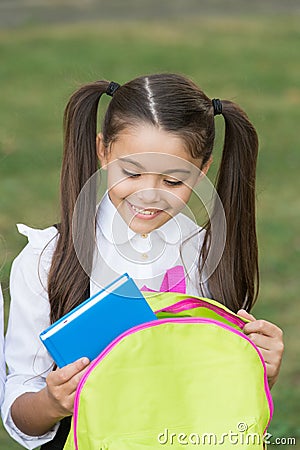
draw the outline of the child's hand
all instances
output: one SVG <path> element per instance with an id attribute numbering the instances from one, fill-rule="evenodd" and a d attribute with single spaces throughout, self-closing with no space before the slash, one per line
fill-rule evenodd
<path id="1" fill-rule="evenodd" d="M 47 386 L 46 391 L 52 407 L 51 409 L 54 416 L 61 418 L 72 414 L 73 412 L 75 392 L 78 384 L 85 372 L 89 364 L 88 358 L 82 358 L 60 369 L 58 368 L 47 376 L 46 380 Z"/>
<path id="2" fill-rule="evenodd" d="M 73 363 L 49 373 L 46 379 L 46 387 L 36 392 L 26 392 L 18 397 L 16 399 L 12 405 L 11 410 L 12 418 L 16 425 L 22 432 L 32 436 L 41 436 L 47 432 L 59 421 L 66 416 L 72 415 L 73 411 L 75 392 L 79 382 L 89 365 L 89 360 L 86 358 L 81 358 Z"/>
<path id="3" fill-rule="evenodd" d="M 243 330 L 244 332 L 260 350 L 266 364 L 268 380 L 270 388 L 273 386 L 277 379 L 279 372 L 284 348 L 283 339 L 283 334 L 281 329 L 275 325 L 264 320 L 256 320 L 254 316 L 241 309 L 236 313 L 240 316 L 251 321 L 252 322 L 246 324 Z"/>

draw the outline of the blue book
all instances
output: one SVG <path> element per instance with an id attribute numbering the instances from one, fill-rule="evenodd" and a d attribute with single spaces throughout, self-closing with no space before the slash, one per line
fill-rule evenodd
<path id="1" fill-rule="evenodd" d="M 128 274 L 124 274 L 106 287 L 82 303 L 49 327 L 40 334 L 40 338 L 43 343 L 59 368 L 62 367 L 84 356 L 92 360 L 98 356 L 106 346 L 110 343 L 118 336 L 127 330 L 137 325 L 150 321 L 156 320 L 157 318 L 140 291 L 136 284 Z"/>

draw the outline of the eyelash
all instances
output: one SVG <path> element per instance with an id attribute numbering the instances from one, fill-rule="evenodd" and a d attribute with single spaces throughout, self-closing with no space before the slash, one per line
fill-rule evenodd
<path id="1" fill-rule="evenodd" d="M 141 174 L 130 173 L 124 169 L 122 169 L 123 174 L 130 178 L 137 178 L 141 176 Z M 179 186 L 183 184 L 183 182 L 181 181 L 173 181 L 175 182 L 168 180 L 164 180 L 166 184 L 173 187 L 174 186 Z"/>
<path id="2" fill-rule="evenodd" d="M 173 182 L 169 180 L 164 180 L 165 182 L 166 183 L 170 186 L 179 186 L 183 184 L 182 181 Z"/>

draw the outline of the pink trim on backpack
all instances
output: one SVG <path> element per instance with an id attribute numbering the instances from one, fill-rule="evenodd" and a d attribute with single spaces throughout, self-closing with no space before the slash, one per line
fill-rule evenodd
<path id="1" fill-rule="evenodd" d="M 155 314 L 162 312 L 178 313 L 189 310 L 201 307 L 204 307 L 210 310 L 215 312 L 228 321 L 242 329 L 244 328 L 245 322 L 239 317 L 217 306 L 198 298 L 189 298 L 180 301 L 174 304 L 155 311 Z"/>
<path id="2" fill-rule="evenodd" d="M 185 294 L 186 292 L 186 288 L 185 275 L 183 266 L 178 265 L 174 267 L 167 270 L 164 276 L 162 283 L 160 287 L 159 292 L 173 292 Z M 151 289 L 144 285 L 141 289 L 141 291 L 158 292 Z"/>

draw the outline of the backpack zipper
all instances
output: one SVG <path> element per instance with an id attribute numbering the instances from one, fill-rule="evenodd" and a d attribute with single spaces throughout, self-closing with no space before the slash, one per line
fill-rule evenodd
<path id="1" fill-rule="evenodd" d="M 203 300 L 199 299 L 194 299 L 190 298 L 178 302 L 172 305 L 159 310 L 155 311 L 155 313 L 164 312 L 170 312 L 172 313 L 181 312 L 186 310 L 193 309 L 200 307 L 205 307 L 217 313 L 228 321 L 242 329 L 245 325 L 245 322 L 240 318 L 215 305 L 209 303 Z"/>
<path id="2" fill-rule="evenodd" d="M 236 334 L 242 338 L 247 340 L 256 351 L 262 363 L 264 371 L 264 387 L 269 407 L 270 415 L 269 420 L 265 429 L 264 434 L 267 430 L 272 418 L 274 408 L 267 377 L 266 366 L 263 358 L 259 350 L 256 346 L 243 332 L 216 320 L 204 318 L 196 317 L 182 318 L 178 317 L 179 318 L 166 318 L 148 322 L 135 326 L 124 332 L 116 338 L 92 361 L 90 366 L 81 379 L 76 390 L 74 402 L 73 424 L 74 444 L 76 450 L 79 450 L 77 436 L 77 427 L 79 403 L 79 399 L 81 391 L 91 372 L 112 349 L 124 338 L 141 330 L 161 325 L 165 323 L 204 323 L 213 324 Z"/>

